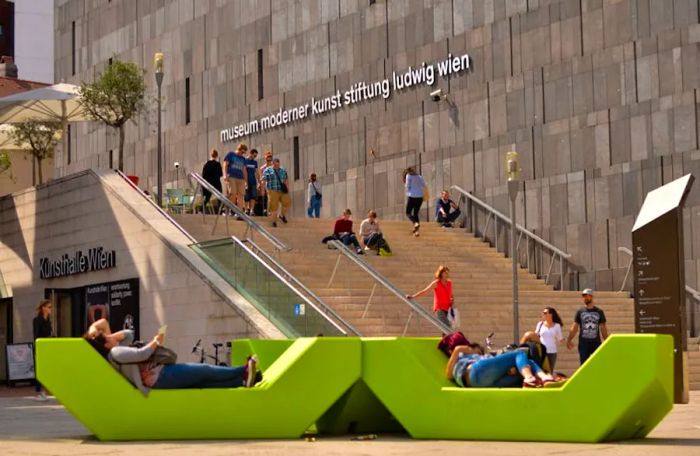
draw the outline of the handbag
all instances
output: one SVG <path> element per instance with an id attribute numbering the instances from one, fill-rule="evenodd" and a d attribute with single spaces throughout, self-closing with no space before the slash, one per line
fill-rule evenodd
<path id="1" fill-rule="evenodd" d="M 281 192 L 286 194 L 287 192 L 288 194 L 288 188 L 286 184 L 282 182 L 277 171 L 273 167 L 273 171 L 279 183 L 281 188 Z"/>
<path id="2" fill-rule="evenodd" d="M 160 365 L 176 364 L 177 360 L 177 354 L 172 350 L 166 347 L 162 346 L 158 346 L 154 352 L 148 360 Z"/>
<path id="3" fill-rule="evenodd" d="M 315 193 L 315 197 L 319 200 L 323 199 L 322 198 L 322 194 L 317 190 L 316 186 L 313 183 L 311 184 L 313 188 Z"/>
<path id="4" fill-rule="evenodd" d="M 430 195 L 428 187 L 425 184 L 422 189 L 423 193 L 423 201 L 429 201 L 430 197 Z"/>

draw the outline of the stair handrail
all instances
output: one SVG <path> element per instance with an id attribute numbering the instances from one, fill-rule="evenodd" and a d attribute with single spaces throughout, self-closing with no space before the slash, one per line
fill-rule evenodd
<path id="1" fill-rule="evenodd" d="M 266 252 L 251 239 L 240 240 L 233 236 L 234 241 L 247 243 L 254 247 L 256 254 L 271 264 L 289 280 L 297 288 L 302 290 L 316 302 L 318 306 L 312 306 L 315 308 L 321 307 L 324 313 L 341 322 L 353 335 L 361 337 L 362 335 L 356 327 L 342 317 L 319 296 L 305 285 L 294 275 L 278 261 Z"/>
<path id="2" fill-rule="evenodd" d="M 178 223 L 162 208 L 147 194 L 130 179 L 128 177 L 125 173 L 118 169 L 113 170 L 121 177 L 134 189 L 157 210 L 184 235 L 187 237 L 190 242 L 195 243 L 198 241 L 193 237 Z"/>
<path id="3" fill-rule="evenodd" d="M 225 206 L 234 213 L 247 224 L 246 236 L 249 231 L 257 232 L 268 241 L 279 251 L 289 251 L 291 248 L 243 211 L 234 204 L 217 189 L 208 182 L 200 175 L 194 171 L 189 173 L 189 176 L 197 182 L 197 186 L 194 193 L 195 197 L 199 188 L 205 189 L 212 193 L 220 201 L 219 209 L 214 226 L 215 231 L 216 225 L 224 207 Z M 207 208 L 202 206 L 203 217 Z M 192 203 L 194 207 L 194 198 Z"/>
<path id="4" fill-rule="evenodd" d="M 517 253 L 523 234 L 526 238 L 529 246 L 530 241 L 551 253 L 551 260 L 545 278 L 545 283 L 548 283 L 551 272 L 555 259 L 559 258 L 560 277 L 561 285 L 560 289 L 564 289 L 565 284 L 564 275 L 565 263 L 568 263 L 572 255 L 562 250 L 524 227 L 516 222 L 516 229 L 519 234 L 517 245 L 515 249 Z M 496 227 L 499 219 L 507 226 L 512 227 L 512 222 L 510 218 L 489 204 L 457 185 L 452 185 L 450 188 L 460 194 L 460 203 L 466 199 L 480 208 L 489 214 L 486 225 L 482 234 L 482 238 L 486 239 L 486 233 L 491 217 L 495 220 Z M 498 250 L 498 237 L 497 235 L 493 237 L 495 245 Z M 528 249 L 528 262 L 527 267 L 530 268 L 529 259 L 529 247 Z M 476 227 L 472 230 L 476 235 Z M 469 213 L 468 217 L 473 217 Z"/>
<path id="5" fill-rule="evenodd" d="M 446 325 L 441 322 L 419 304 L 412 300 L 407 299 L 405 294 L 382 274 L 369 264 L 358 257 L 356 253 L 351 250 L 339 240 L 331 240 L 327 243 L 336 248 L 342 254 L 362 269 L 376 281 L 397 297 L 403 303 L 411 308 L 416 314 L 435 326 L 441 331 L 446 334 L 453 332 L 452 328 Z"/>

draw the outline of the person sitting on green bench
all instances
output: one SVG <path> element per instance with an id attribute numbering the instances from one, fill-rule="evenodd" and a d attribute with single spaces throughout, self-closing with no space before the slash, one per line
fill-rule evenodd
<path id="1" fill-rule="evenodd" d="M 133 345 L 135 333 L 131 330 L 124 330 L 112 333 L 106 320 L 100 319 L 92 324 L 84 336 L 88 343 L 130 382 L 146 396 L 150 389 L 213 388 L 224 388 L 251 387 L 262 378 L 256 370 L 256 356 L 249 357 L 245 366 L 231 367 L 192 363 L 183 363 L 161 364 L 155 362 L 152 356 L 163 343 L 164 334 L 157 334 L 151 341 L 140 346 Z"/>
<path id="2" fill-rule="evenodd" d="M 525 351 L 515 350 L 494 356 L 484 355 L 484 349 L 478 344 L 474 343 L 469 345 L 462 345 L 455 347 L 446 367 L 446 378 L 453 380 L 461 387 L 479 387 L 483 388 L 494 387 L 516 387 L 522 383 L 522 387 L 537 387 L 550 383 L 554 383 L 555 379 L 550 375 L 544 372 L 536 363 L 529 359 Z"/>

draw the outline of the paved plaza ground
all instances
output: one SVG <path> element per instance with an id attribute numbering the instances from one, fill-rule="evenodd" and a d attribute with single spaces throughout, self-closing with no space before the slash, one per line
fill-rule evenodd
<path id="1" fill-rule="evenodd" d="M 303 439 L 275 441 L 182 441 L 121 443 L 99 442 L 56 401 L 40 402 L 33 400 L 31 389 L 23 388 L 16 390 L 0 390 L 0 456 L 30 455 L 34 456 L 63 455 L 75 456 L 101 454 L 118 455 L 161 455 L 174 456 L 195 454 L 199 456 L 222 455 L 319 455 L 328 456 L 352 454 L 365 455 L 403 455 L 446 454 L 499 456 L 506 455 L 579 455 L 588 454 L 613 455 L 668 455 L 679 456 L 700 454 L 700 391 L 692 392 L 690 405 L 678 405 L 645 440 L 598 444 L 569 444 L 501 442 L 441 441 L 414 441 L 405 436 L 379 436 L 373 441 L 352 441 L 352 436 L 336 437 L 320 437 L 311 443 Z M 585 425 L 585 423 L 571 423 L 571 425 Z"/>

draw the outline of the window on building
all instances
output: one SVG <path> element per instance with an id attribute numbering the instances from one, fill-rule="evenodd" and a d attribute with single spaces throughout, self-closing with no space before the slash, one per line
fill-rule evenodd
<path id="1" fill-rule="evenodd" d="M 295 181 L 300 179 L 300 172 L 299 141 L 299 137 L 294 135 L 293 142 L 293 172 Z"/>
<path id="2" fill-rule="evenodd" d="M 263 50 L 258 48 L 257 59 L 258 81 L 258 100 L 262 100 L 264 95 L 263 74 Z"/>
<path id="3" fill-rule="evenodd" d="M 113 150 L 109 150 L 109 168 L 112 169 L 114 168 L 113 163 Z"/>
<path id="4" fill-rule="evenodd" d="M 189 124 L 190 122 L 190 79 L 188 76 L 185 80 L 185 124 Z"/>
<path id="5" fill-rule="evenodd" d="M 71 125 L 67 125 L 67 132 L 66 130 L 67 138 L 67 146 L 66 150 L 67 158 L 66 156 L 67 164 L 71 164 L 72 159 L 71 155 L 72 143 L 72 134 L 71 136 L 72 130 Z"/>
<path id="6" fill-rule="evenodd" d="M 72 21 L 71 36 L 71 53 L 72 71 L 72 75 L 76 75 L 76 26 L 75 21 Z"/>
<path id="7" fill-rule="evenodd" d="M 108 66 L 111 66 L 113 62 L 113 60 L 114 59 L 110 58 L 108 60 Z"/>
<path id="8" fill-rule="evenodd" d="M 123 171 L 123 162 L 124 164 L 123 156 L 123 152 L 124 151 L 120 150 L 118 156 L 118 167 L 119 171 Z"/>

